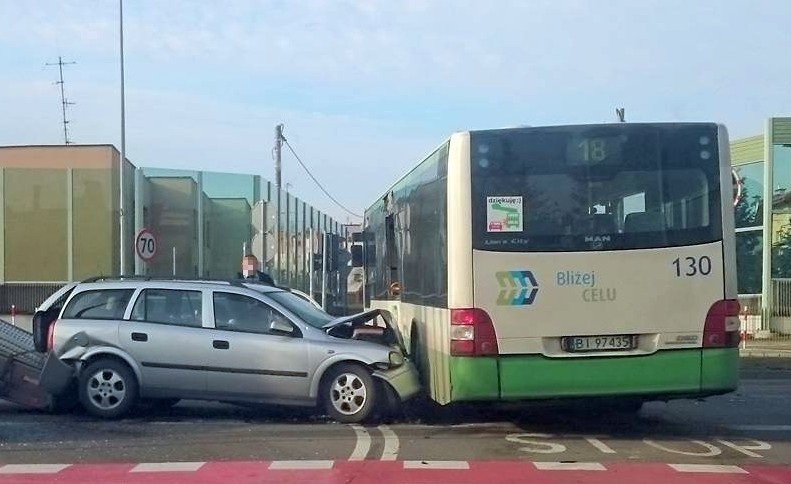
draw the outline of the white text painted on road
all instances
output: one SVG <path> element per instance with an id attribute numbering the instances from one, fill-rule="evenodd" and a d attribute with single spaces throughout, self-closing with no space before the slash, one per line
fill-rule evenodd
<path id="1" fill-rule="evenodd" d="M 718 442 L 736 451 L 744 454 L 750 457 L 759 458 L 764 456 L 751 451 L 758 450 L 764 451 L 767 450 L 771 450 L 772 446 L 768 443 L 752 439 L 747 439 L 754 443 L 754 445 L 738 445 L 730 441 L 722 440 L 718 440 Z"/>
<path id="2" fill-rule="evenodd" d="M 702 457 L 712 457 L 720 455 L 723 452 L 718 447 L 703 441 L 695 440 L 689 441 L 692 443 L 705 448 L 707 451 L 701 452 L 682 450 L 671 448 L 649 439 L 643 439 L 644 443 L 653 447 L 667 452 L 689 456 Z"/>

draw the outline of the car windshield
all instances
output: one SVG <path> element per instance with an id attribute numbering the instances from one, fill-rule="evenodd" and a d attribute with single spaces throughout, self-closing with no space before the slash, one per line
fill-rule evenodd
<path id="1" fill-rule="evenodd" d="M 316 307 L 308 301 L 292 293 L 285 291 L 266 292 L 266 295 L 296 315 L 302 320 L 313 327 L 320 328 L 336 318 Z"/>

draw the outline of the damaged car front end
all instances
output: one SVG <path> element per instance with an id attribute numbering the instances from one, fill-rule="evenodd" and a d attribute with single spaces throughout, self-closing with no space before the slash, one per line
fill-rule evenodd
<path id="1" fill-rule="evenodd" d="M 387 310 L 373 309 L 354 315 L 336 319 L 324 326 L 324 330 L 333 338 L 347 339 L 370 343 L 388 348 L 385 360 L 384 352 L 373 365 L 373 376 L 386 383 L 395 392 L 395 396 L 402 402 L 406 401 L 416 396 L 421 389 L 417 370 L 413 362 L 408 359 L 402 336 L 393 322 L 391 314 Z"/>

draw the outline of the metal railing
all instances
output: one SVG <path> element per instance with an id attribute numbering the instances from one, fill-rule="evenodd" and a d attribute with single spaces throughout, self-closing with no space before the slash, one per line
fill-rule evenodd
<path id="1" fill-rule="evenodd" d="M 768 310 L 762 310 L 762 295 L 740 295 L 739 300 L 742 308 L 741 315 L 742 348 L 776 354 L 787 352 L 791 357 L 791 279 L 772 279 L 772 305 Z"/>

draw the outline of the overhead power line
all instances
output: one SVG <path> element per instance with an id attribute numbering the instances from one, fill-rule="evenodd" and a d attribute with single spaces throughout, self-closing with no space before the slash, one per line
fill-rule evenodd
<path id="1" fill-rule="evenodd" d="M 350 210 L 329 193 L 311 172 L 304 163 L 285 137 L 281 135 L 283 142 L 296 159 L 300 165 L 326 196 L 343 210 L 353 216 L 362 219 L 362 216 Z"/>

